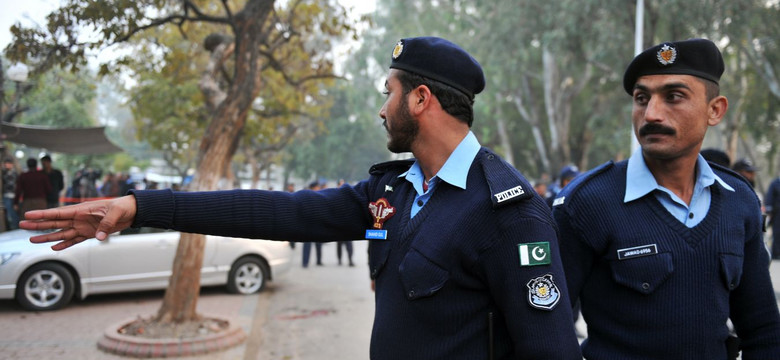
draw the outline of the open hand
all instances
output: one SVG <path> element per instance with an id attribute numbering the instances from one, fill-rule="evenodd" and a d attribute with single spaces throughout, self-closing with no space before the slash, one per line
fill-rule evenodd
<path id="1" fill-rule="evenodd" d="M 136 212 L 136 203 L 133 195 L 128 195 L 119 198 L 87 202 L 79 204 L 50 209 L 30 211 L 25 214 L 25 220 L 20 222 L 19 227 L 28 230 L 43 230 L 60 229 L 55 232 L 34 236 L 30 238 L 31 243 L 59 242 L 52 246 L 52 250 L 62 250 L 88 239 L 94 237 L 101 241 L 106 239 L 108 234 L 128 228 L 133 222 Z"/>

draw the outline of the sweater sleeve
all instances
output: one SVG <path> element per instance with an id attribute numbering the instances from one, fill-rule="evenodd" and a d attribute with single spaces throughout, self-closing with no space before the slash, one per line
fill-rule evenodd
<path id="1" fill-rule="evenodd" d="M 560 252 L 563 265 L 567 280 L 568 290 L 572 306 L 574 306 L 594 265 L 594 259 L 598 259 L 597 252 L 585 238 L 586 232 L 582 231 L 576 223 L 573 216 L 568 212 L 572 209 L 561 206 L 556 206 L 553 210 L 553 215 L 559 230 Z"/>
<path id="2" fill-rule="evenodd" d="M 303 190 L 293 193 L 257 190 L 241 190 L 190 192 L 174 192 L 170 190 L 130 191 L 136 197 L 137 213 L 133 227 L 148 226 L 172 229 L 185 232 L 224 236 L 293 241 L 328 241 L 361 239 L 370 221 L 364 193 L 366 183 L 360 183 L 354 187 L 346 186 L 318 191 Z"/>
<path id="3" fill-rule="evenodd" d="M 501 310 L 512 340 L 516 357 L 531 359 L 581 359 L 579 346 L 574 329 L 572 311 L 568 305 L 569 300 L 554 226 L 549 218 L 545 220 L 524 216 L 517 216 L 522 219 L 503 225 L 499 240 L 479 257 L 479 270 L 484 273 L 492 296 Z M 519 253 L 519 244 L 545 242 L 549 244 L 550 264 L 523 267 Z M 532 298 L 536 284 L 546 285 L 549 294 L 558 299 L 543 307 Z"/>
<path id="4" fill-rule="evenodd" d="M 746 233 L 748 238 L 745 244 L 742 273 L 739 286 L 730 295 L 730 315 L 736 331 L 741 340 L 742 358 L 746 360 L 755 359 L 775 359 L 780 358 L 780 316 L 769 272 L 769 257 L 763 241 L 760 220 L 761 215 L 758 211 L 746 221 Z"/>

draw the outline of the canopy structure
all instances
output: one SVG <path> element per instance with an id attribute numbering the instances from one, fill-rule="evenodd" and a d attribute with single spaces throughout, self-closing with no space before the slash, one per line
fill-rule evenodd
<path id="1" fill-rule="evenodd" d="M 0 130 L 3 140 L 36 148 L 42 148 L 48 151 L 69 154 L 101 154 L 121 152 L 121 148 L 111 142 L 104 134 L 105 127 L 77 128 L 56 128 L 8 123 L 2 123 Z"/>

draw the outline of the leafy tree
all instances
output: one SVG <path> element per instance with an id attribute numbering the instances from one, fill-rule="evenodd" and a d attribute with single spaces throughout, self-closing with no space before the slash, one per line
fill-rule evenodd
<path id="1" fill-rule="evenodd" d="M 351 182 L 365 178 L 368 170 L 372 164 L 386 160 L 388 156 L 385 131 L 381 125 L 381 120 L 376 114 L 380 105 L 374 105 L 374 111 L 367 113 L 371 106 L 363 103 L 366 99 L 366 94 L 358 92 L 351 84 L 330 89 L 335 104 L 328 119 L 324 121 L 325 131 L 304 142 L 289 148 L 288 167 L 299 177 L 304 179 L 325 177 L 331 179 L 344 179 Z"/>
<path id="2" fill-rule="evenodd" d="M 307 87 L 333 77 L 331 61 L 324 53 L 336 38 L 352 29 L 341 8 L 326 1 L 296 0 L 277 5 L 273 0 L 224 1 L 220 2 L 201 1 L 123 0 L 103 2 L 71 0 L 49 16 L 47 29 L 23 29 L 17 26 L 11 28 L 16 40 L 7 51 L 10 58 L 19 60 L 40 59 L 42 64 L 57 63 L 77 69 L 86 65 L 86 51 L 145 37 L 147 30 L 170 26 L 178 27 L 186 35 L 188 26 L 204 23 L 220 26 L 228 36 L 221 36 L 207 46 L 210 52 L 200 79 L 199 88 L 203 94 L 208 121 L 198 149 L 196 174 L 192 184 L 194 190 L 213 190 L 227 170 L 246 127 L 249 113 L 260 107 L 291 109 L 287 106 L 308 106 Z M 205 236 L 192 234 L 182 234 L 174 263 L 174 273 L 156 318 L 160 322 L 183 322 L 197 319 L 196 309 Z M 80 26 L 92 27 L 101 35 L 92 41 L 80 40 L 78 30 Z M 258 96 L 269 92 L 288 96 L 258 100 Z M 112 71 L 112 64 L 103 64 L 102 73 Z M 119 59 L 116 64 L 130 63 L 128 59 Z M 143 38 L 153 43 L 155 38 Z"/>

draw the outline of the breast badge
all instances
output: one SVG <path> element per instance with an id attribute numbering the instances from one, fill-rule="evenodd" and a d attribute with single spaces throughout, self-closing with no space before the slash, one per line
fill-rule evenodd
<path id="1" fill-rule="evenodd" d="M 381 198 L 374 202 L 370 202 L 368 206 L 371 214 L 374 219 L 373 229 L 382 229 L 383 223 L 393 216 L 397 210 L 391 206 L 386 198 Z"/>

